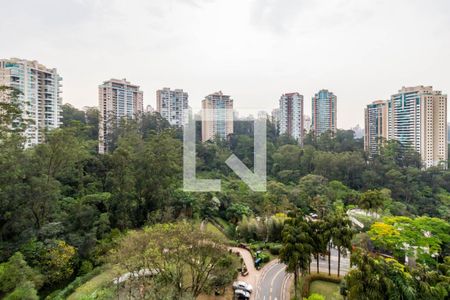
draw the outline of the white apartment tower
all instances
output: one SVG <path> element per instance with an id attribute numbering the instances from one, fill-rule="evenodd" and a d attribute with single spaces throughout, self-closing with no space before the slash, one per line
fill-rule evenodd
<path id="1" fill-rule="evenodd" d="M 286 134 L 291 137 L 297 140 L 301 144 L 303 143 L 304 133 L 304 100 L 303 96 L 298 93 L 286 93 L 281 96 L 279 102 L 279 134 Z"/>
<path id="2" fill-rule="evenodd" d="M 188 94 L 181 89 L 172 90 L 169 88 L 164 88 L 157 91 L 156 95 L 157 97 L 157 112 L 159 112 L 163 118 L 165 118 L 171 125 L 179 127 L 185 124 L 185 113 L 189 109 L 188 98 Z"/>
<path id="3" fill-rule="evenodd" d="M 114 127 L 119 125 L 120 120 L 124 118 L 132 119 L 138 117 L 143 111 L 143 93 L 138 85 L 134 85 L 124 79 L 120 80 L 116 79 L 112 79 L 99 86 L 99 108 L 100 112 L 99 125 L 99 153 L 104 153 L 108 151 L 108 145 L 111 133 Z"/>
<path id="4" fill-rule="evenodd" d="M 425 168 L 441 165 L 447 169 L 448 138 L 447 135 L 447 95 L 443 95 L 441 91 L 436 91 L 430 86 L 417 86 L 415 87 L 404 87 L 396 94 L 392 96 L 388 103 L 388 138 L 396 140 L 415 149 L 420 155 Z"/>
<path id="5" fill-rule="evenodd" d="M 61 125 L 62 111 L 61 83 L 62 79 L 58 74 L 56 68 L 48 68 L 36 61 L 14 58 L 9 59 L 0 59 L 0 85 L 12 87 L 22 91 L 18 98 L 18 104 L 23 113 L 24 118 L 30 120 L 29 124 L 25 131 L 26 140 L 25 147 L 31 147 L 44 141 L 44 131 L 57 128 Z M 6 98 L 0 101 L 10 101 Z"/>
<path id="6" fill-rule="evenodd" d="M 204 142 L 217 137 L 221 139 L 226 139 L 228 135 L 233 133 L 233 122 L 234 118 L 233 105 L 233 101 L 229 95 L 225 95 L 220 91 L 206 96 L 202 103 L 202 141 Z"/>

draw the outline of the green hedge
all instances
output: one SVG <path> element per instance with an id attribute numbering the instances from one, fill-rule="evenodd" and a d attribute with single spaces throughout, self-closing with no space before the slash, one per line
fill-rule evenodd
<path id="1" fill-rule="evenodd" d="M 65 289 L 55 291 L 45 298 L 48 300 L 60 300 L 65 299 L 70 295 L 79 287 L 83 284 L 90 280 L 101 273 L 105 270 L 105 266 L 103 266 L 92 270 L 91 272 L 82 276 L 77 277 L 68 285 L 64 288 Z"/>
<path id="2" fill-rule="evenodd" d="M 323 274 L 309 274 L 303 278 L 302 295 L 302 297 L 308 297 L 310 293 L 310 286 L 312 282 L 317 280 L 334 283 L 339 284 L 341 283 L 342 278 L 340 277 L 334 276 L 330 276 Z"/>

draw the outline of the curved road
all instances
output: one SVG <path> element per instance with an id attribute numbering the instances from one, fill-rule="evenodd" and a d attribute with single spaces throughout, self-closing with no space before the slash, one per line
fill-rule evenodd
<path id="1" fill-rule="evenodd" d="M 262 269 L 256 286 L 256 290 L 254 299 L 259 300 L 289 300 L 289 286 L 291 281 L 292 275 L 285 272 L 285 265 L 276 260 L 271 262 Z M 337 250 L 333 248 L 331 252 L 331 274 L 337 274 Z M 342 277 L 349 271 L 349 257 L 345 258 L 341 256 L 341 266 L 340 271 Z M 328 273 L 328 257 L 324 259 L 320 259 L 319 264 L 320 272 L 324 273 Z M 311 266 L 311 272 L 312 274 L 316 273 L 317 266 L 315 259 L 312 259 Z"/>
<path id="2" fill-rule="evenodd" d="M 287 290 L 288 280 L 290 276 L 285 271 L 285 265 L 276 261 L 264 267 L 264 268 L 258 283 L 255 296 L 255 300 L 287 300 L 286 294 Z"/>

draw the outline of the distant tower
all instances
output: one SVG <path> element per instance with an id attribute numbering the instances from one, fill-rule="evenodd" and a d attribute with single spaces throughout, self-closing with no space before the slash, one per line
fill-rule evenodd
<path id="1" fill-rule="evenodd" d="M 188 100 L 188 94 L 181 89 L 172 90 L 169 88 L 164 88 L 157 91 L 156 95 L 157 97 L 157 110 L 161 115 L 164 118 L 173 126 L 182 126 L 185 122 L 185 113 L 189 107 Z"/>
<path id="2" fill-rule="evenodd" d="M 31 147 L 44 141 L 43 133 L 47 130 L 55 129 L 61 126 L 62 113 L 61 83 L 62 79 L 58 74 L 56 68 L 48 68 L 36 61 L 14 58 L 10 59 L 0 59 L 0 85 L 16 88 L 22 92 L 18 99 L 18 104 L 23 113 L 23 117 L 32 121 L 25 130 L 25 147 Z M 1 101 L 11 101 L 8 97 L 0 100 Z"/>
<path id="3" fill-rule="evenodd" d="M 280 97 L 279 104 L 279 130 L 280 134 L 286 134 L 291 137 L 297 140 L 301 144 L 303 143 L 304 131 L 304 120 L 303 116 L 304 108 L 304 100 L 303 96 L 296 92 L 297 93 L 288 93 L 284 94 Z"/>
<path id="4" fill-rule="evenodd" d="M 368 105 L 365 109 L 365 122 L 364 147 L 365 151 L 371 156 L 378 154 L 381 143 L 387 139 L 387 115 L 388 109 L 387 101 L 379 100 Z"/>
<path id="5" fill-rule="evenodd" d="M 143 93 L 138 85 L 134 85 L 124 79 L 120 80 L 116 79 L 112 79 L 99 86 L 99 108 L 100 112 L 99 125 L 99 153 L 104 153 L 108 151 L 109 137 L 115 125 L 119 125 L 120 120 L 123 118 L 135 118 L 143 112 Z"/>
<path id="6" fill-rule="evenodd" d="M 223 139 L 227 138 L 228 135 L 233 133 L 233 101 L 229 95 L 225 95 L 220 91 L 206 96 L 202 103 L 202 142 L 213 139 L 215 136 Z"/>
<path id="7" fill-rule="evenodd" d="M 331 92 L 327 90 L 320 90 L 312 99 L 312 129 L 316 135 L 322 134 L 328 131 L 336 132 L 337 126 L 337 97 Z"/>

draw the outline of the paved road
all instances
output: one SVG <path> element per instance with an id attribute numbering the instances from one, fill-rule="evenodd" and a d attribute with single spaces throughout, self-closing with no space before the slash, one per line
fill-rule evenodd
<path id="1" fill-rule="evenodd" d="M 349 271 L 350 266 L 349 255 L 348 256 L 344 258 L 342 254 L 341 253 L 340 271 L 340 275 L 343 276 Z M 336 249 L 332 248 L 331 251 L 331 273 L 333 274 L 337 274 L 338 257 Z M 319 272 L 328 274 L 328 256 L 323 257 L 325 258 L 319 258 Z M 311 266 L 311 273 L 316 273 L 317 268 L 317 264 L 315 259 L 312 259 Z"/>
<path id="2" fill-rule="evenodd" d="M 286 295 L 289 275 L 285 271 L 285 265 L 276 261 L 269 264 L 262 270 L 263 272 L 260 277 L 256 291 L 255 300 L 288 300 Z"/>
<path id="3" fill-rule="evenodd" d="M 264 267 L 261 272 L 255 291 L 255 300 L 289 300 L 289 290 L 290 282 L 292 279 L 292 275 L 285 272 L 285 265 L 277 261 L 273 261 Z M 332 249 L 331 254 L 331 274 L 337 274 L 337 263 L 338 259 L 337 254 L 337 250 Z M 341 256 L 341 262 L 340 275 L 343 276 L 349 271 L 349 257 L 345 258 Z M 323 259 L 319 259 L 319 271 L 323 273 L 328 273 L 328 256 Z M 316 261 L 314 258 L 311 263 L 311 273 L 316 273 L 317 267 Z"/>

